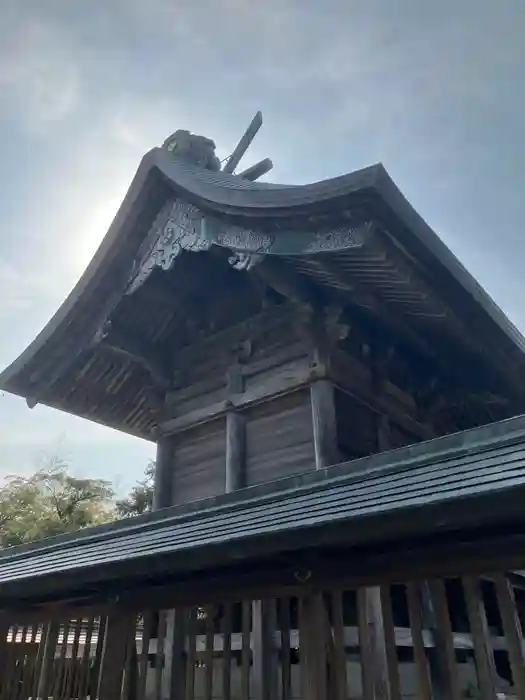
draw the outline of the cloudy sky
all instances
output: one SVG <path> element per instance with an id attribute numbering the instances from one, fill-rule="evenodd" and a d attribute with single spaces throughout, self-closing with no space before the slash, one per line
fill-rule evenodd
<path id="1" fill-rule="evenodd" d="M 525 330 L 522 216 L 525 184 L 525 1 L 511 0 L 241 0 L 0 0 L 0 365 L 9 363 L 39 331 L 79 277 L 106 231 L 143 154 L 179 127 L 215 138 L 222 157 L 228 153 L 257 109 L 263 109 L 265 124 L 251 153 L 252 158 L 271 156 L 276 166 L 271 179 L 288 182 L 313 181 L 382 161 L 409 199 L 495 298 L 521 330 Z M 30 412 L 22 400 L 3 395 L 0 399 L 0 475 L 32 470 L 45 453 L 59 452 L 78 473 L 116 478 L 123 490 L 139 477 L 152 452 L 151 446 L 39 406 Z"/>

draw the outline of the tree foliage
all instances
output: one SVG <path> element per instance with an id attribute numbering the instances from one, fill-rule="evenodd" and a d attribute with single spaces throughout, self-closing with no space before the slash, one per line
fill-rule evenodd
<path id="1" fill-rule="evenodd" d="M 127 497 L 114 501 L 114 490 L 109 482 L 101 479 L 79 478 L 71 474 L 66 463 L 56 457 L 52 457 L 45 466 L 29 476 L 9 476 L 0 488 L 0 548 L 37 540 L 42 538 L 71 532 L 117 519 L 138 516 L 150 511 L 152 507 L 155 466 L 152 462 L 146 468 L 144 478 L 133 487 Z"/>
<path id="2" fill-rule="evenodd" d="M 72 532 L 87 526 L 99 524 L 113 519 L 113 490 L 109 482 L 99 479 L 78 478 L 71 475 L 66 465 L 57 458 L 53 458 L 49 467 L 38 471 L 30 476 L 9 476 L 0 491 L 0 546 L 4 547 L 35 540 L 45 537 Z"/>
<path id="3" fill-rule="evenodd" d="M 150 462 L 146 469 L 144 478 L 135 485 L 127 497 L 116 502 L 116 512 L 118 517 L 123 518 L 138 516 L 148 512 L 152 510 L 154 484 L 155 468 L 154 462 Z"/>

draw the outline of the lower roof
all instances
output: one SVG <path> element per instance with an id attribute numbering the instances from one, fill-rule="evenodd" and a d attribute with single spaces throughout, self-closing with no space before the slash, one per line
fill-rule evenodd
<path id="1" fill-rule="evenodd" d="M 113 582 L 128 587 L 156 577 L 201 571 L 240 562 L 256 563 L 259 558 L 336 543 L 354 547 L 387 541 L 401 543 L 407 538 L 458 532 L 525 522 L 525 415 L 509 420 L 299 476 L 131 519 L 6 550 L 0 554 L 0 606 L 11 600 L 42 599 L 70 594 L 88 595 Z"/>

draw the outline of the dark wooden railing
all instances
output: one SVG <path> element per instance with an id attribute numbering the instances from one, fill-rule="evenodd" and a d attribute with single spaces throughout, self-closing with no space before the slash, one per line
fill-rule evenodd
<path id="1" fill-rule="evenodd" d="M 388 584 L 365 588 L 316 590 L 305 586 L 286 597 L 207 603 L 178 607 L 161 612 L 105 607 L 103 613 L 64 618 L 65 610 L 40 621 L 18 613 L 20 620 L 1 617 L 0 658 L 0 700 L 27 700 L 31 698 L 123 700 L 197 699 L 318 700 L 333 699 L 396 700 L 406 699 L 439 700 L 525 698 L 525 672 L 521 614 L 525 608 L 525 584 L 518 574 L 482 576 Z"/>

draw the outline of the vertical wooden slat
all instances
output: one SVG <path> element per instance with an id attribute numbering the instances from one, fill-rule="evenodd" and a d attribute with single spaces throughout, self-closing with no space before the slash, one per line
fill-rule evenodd
<path id="1" fill-rule="evenodd" d="M 169 611 L 167 620 L 166 643 L 169 649 L 166 660 L 166 667 L 163 680 L 163 697 L 173 698 L 179 700 L 185 696 L 186 668 L 185 648 L 187 625 L 187 611 L 182 608 L 177 608 Z"/>
<path id="2" fill-rule="evenodd" d="M 525 699 L 525 667 L 523 653 L 524 644 L 522 629 L 516 605 L 513 588 L 507 578 L 502 574 L 498 574 L 494 579 L 500 614 L 508 651 L 513 680 L 517 695 L 520 700 Z"/>
<path id="3" fill-rule="evenodd" d="M 386 585 L 380 587 L 380 602 L 383 621 L 384 638 L 389 687 L 390 697 L 394 700 L 401 700 L 402 696 L 397 653 L 397 647 L 393 614 L 391 592 L 390 586 Z"/>
<path id="4" fill-rule="evenodd" d="M 91 616 L 87 619 L 86 626 L 86 632 L 83 652 L 80 669 L 81 667 L 78 695 L 78 700 L 86 700 L 89 690 L 88 686 L 90 678 L 91 664 L 91 654 L 92 636 L 95 623 L 95 618 Z"/>
<path id="5" fill-rule="evenodd" d="M 391 700 L 384 624 L 381 605 L 381 592 L 379 587 L 372 587 L 365 590 L 365 601 L 367 621 L 368 640 L 371 656 L 373 660 L 373 683 L 376 700 Z"/>
<path id="6" fill-rule="evenodd" d="M 251 647 L 251 636 L 252 610 L 251 601 L 247 600 L 242 600 L 242 640 L 241 663 L 241 696 L 242 700 L 250 698 L 251 686 L 250 678 L 251 672 L 251 660 L 252 656 Z"/>
<path id="7" fill-rule="evenodd" d="M 222 669 L 222 700 L 231 700 L 231 680 L 232 658 L 231 648 L 232 646 L 232 622 L 233 612 L 232 603 L 225 604 L 223 622 L 223 646 Z"/>
<path id="8" fill-rule="evenodd" d="M 0 700 L 5 700 L 10 697 L 11 692 L 14 682 L 16 659 L 16 640 L 18 632 L 18 625 L 14 624 L 8 629 L 11 633 L 10 641 L 6 645 L 6 649 L 4 657 L 4 665 L 2 678 L 6 679 L 0 686 Z"/>
<path id="9" fill-rule="evenodd" d="M 424 609 L 435 644 L 434 655 L 435 664 L 431 664 L 431 672 L 434 694 L 438 695 L 437 700 L 446 699 L 461 700 L 461 695 L 451 622 L 448 607 L 445 583 L 442 579 L 435 579 L 424 584 L 422 589 Z"/>
<path id="10" fill-rule="evenodd" d="M 98 700 L 119 700 L 122 690 L 123 674 L 131 631 L 134 627 L 134 616 L 117 609 L 114 613 L 108 615 L 101 664 L 98 691 Z"/>
<path id="11" fill-rule="evenodd" d="M 274 639 L 276 624 L 275 600 L 259 600 L 252 603 L 252 641 L 253 663 L 252 675 L 253 683 L 252 693 L 255 700 L 274 700 L 277 688 L 277 669 Z"/>
<path id="12" fill-rule="evenodd" d="M 45 631 L 42 632 L 42 639 L 41 643 L 43 647 L 42 661 L 37 685 L 36 698 L 48 698 L 51 694 L 51 687 L 54 661 L 57 648 L 60 625 L 58 621 L 52 621 L 46 625 Z"/>
<path id="13" fill-rule="evenodd" d="M 38 625 L 35 620 L 27 630 L 27 637 L 25 641 L 25 646 L 26 650 L 24 666 L 23 681 L 21 688 L 21 698 L 27 698 L 32 696 L 31 690 L 36 672 L 38 649 L 36 645 L 36 638 L 38 627 Z"/>
<path id="14" fill-rule="evenodd" d="M 148 671 L 148 663 L 149 645 L 151 636 L 152 624 L 152 613 L 149 612 L 144 614 L 143 620 L 142 647 L 139 662 L 138 683 L 137 694 L 137 700 L 145 700 L 147 675 Z"/>
<path id="15" fill-rule="evenodd" d="M 195 688 L 195 674 L 196 652 L 196 620 L 197 612 L 196 608 L 192 608 L 189 612 L 188 616 L 187 655 L 186 680 L 185 688 L 186 694 L 185 696 L 186 700 L 194 700 Z"/>
<path id="16" fill-rule="evenodd" d="M 213 689 L 214 653 L 214 608 L 210 607 L 206 608 L 205 631 L 204 674 L 204 700 L 212 700 Z"/>
<path id="17" fill-rule="evenodd" d="M 122 693 L 124 700 L 136 700 L 137 684 L 137 658 L 136 647 L 137 625 L 137 617 L 131 617 L 126 647 L 126 654 L 124 664 L 124 668 L 123 689 Z"/>
<path id="18" fill-rule="evenodd" d="M 98 631 L 97 642 L 95 650 L 95 657 L 93 665 L 93 673 L 92 671 L 93 678 L 92 683 L 96 683 L 98 687 L 102 662 L 106 632 L 108 621 L 108 617 L 104 615 L 99 618 L 98 625 Z"/>
<path id="19" fill-rule="evenodd" d="M 291 641 L 290 628 L 291 623 L 290 616 L 290 610 L 291 602 L 290 598 L 280 598 L 279 613 L 279 621 L 281 640 L 281 690 L 282 700 L 291 700 L 292 694 L 291 665 L 291 649 L 290 645 Z"/>
<path id="20" fill-rule="evenodd" d="M 159 611 L 158 615 L 157 634 L 157 646 L 155 658 L 155 689 L 154 694 L 155 700 L 161 700 L 162 696 L 163 682 L 163 675 L 165 663 L 165 643 L 167 622 L 166 611 Z"/>
<path id="21" fill-rule="evenodd" d="M 347 662 L 344 631 L 343 598 L 343 591 L 337 590 L 332 593 L 332 620 L 334 644 L 334 660 L 333 667 L 334 671 L 335 689 L 337 700 L 347 700 Z"/>
<path id="22" fill-rule="evenodd" d="M 62 637 L 60 645 L 60 652 L 58 658 L 58 673 L 56 674 L 54 688 L 54 694 L 59 698 L 63 698 L 63 692 L 67 679 L 67 670 L 66 662 L 67 650 L 70 627 L 70 621 L 68 621 L 63 623 L 61 627 L 62 633 Z"/>
<path id="23" fill-rule="evenodd" d="M 28 644 L 28 641 L 30 637 L 30 629 L 29 625 L 25 625 L 23 628 L 20 650 L 19 661 L 19 675 L 20 681 L 15 692 L 15 697 L 22 699 L 27 689 L 30 672 L 30 652 Z"/>
<path id="24" fill-rule="evenodd" d="M 0 613 L 0 678 L 3 677 L 6 670 L 8 651 L 8 637 L 10 626 L 9 617 L 7 613 Z"/>
<path id="25" fill-rule="evenodd" d="M 468 617 L 473 641 L 476 667 L 478 678 L 478 683 L 481 700 L 496 700 L 496 688 L 495 684 L 497 675 L 495 665 L 494 657 L 481 589 L 479 580 L 474 577 L 466 576 L 462 580 Z"/>
<path id="26" fill-rule="evenodd" d="M 327 700 L 327 657 L 326 653 L 327 643 L 327 623 L 324 599 L 322 593 L 317 593 L 310 596 L 302 598 L 300 602 L 300 643 L 302 700 Z"/>
<path id="27" fill-rule="evenodd" d="M 77 619 L 72 627 L 72 638 L 71 657 L 67 663 L 68 670 L 69 670 L 67 682 L 64 688 L 64 696 L 67 700 L 71 697 L 76 697 L 75 690 L 75 685 L 77 680 L 78 666 L 77 660 L 80 641 L 80 635 L 82 627 L 82 619 Z"/>
<path id="28" fill-rule="evenodd" d="M 431 682 L 423 635 L 423 622 L 419 589 L 417 585 L 409 582 L 406 586 L 407 599 L 412 640 L 416 670 L 418 680 L 419 696 L 422 700 L 432 700 Z"/>
<path id="29" fill-rule="evenodd" d="M 39 681 L 42 666 L 45 640 L 46 625 L 35 624 L 32 636 L 33 640 L 37 647 L 36 653 L 34 656 L 33 667 L 31 681 L 29 689 L 29 697 L 34 698 L 36 697 Z"/>
<path id="30" fill-rule="evenodd" d="M 366 589 L 360 588 L 357 591 L 357 602 L 358 624 L 359 640 L 361 663 L 361 668 L 363 695 L 363 700 L 374 700 L 375 696 L 373 663 L 374 665 L 374 661 L 369 640 L 368 629 L 367 602 Z"/>

